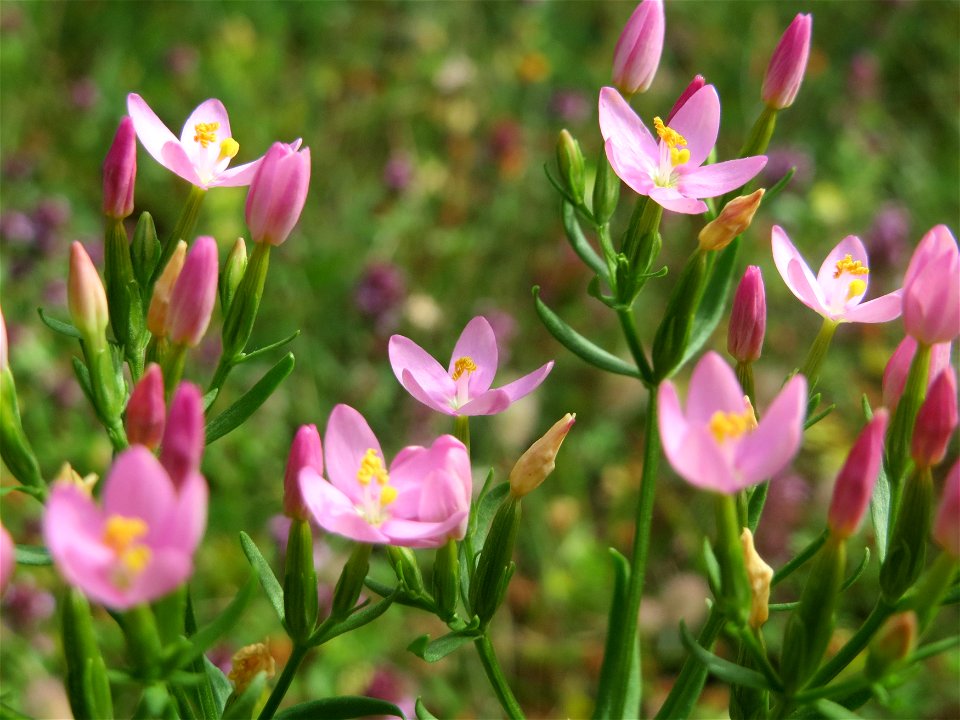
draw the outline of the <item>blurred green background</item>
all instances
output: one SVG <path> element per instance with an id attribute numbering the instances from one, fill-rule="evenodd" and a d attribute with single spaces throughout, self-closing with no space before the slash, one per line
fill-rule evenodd
<path id="1" fill-rule="evenodd" d="M 192 108 L 210 96 L 225 102 L 243 163 L 262 154 L 272 141 L 301 137 L 312 153 L 312 186 L 299 227 L 274 254 L 253 348 L 300 329 L 295 372 L 247 426 L 210 447 L 203 465 L 212 487 L 210 527 L 195 582 L 201 618 L 214 615 L 247 576 L 236 533 L 245 528 L 266 549 L 277 546 L 271 520 L 280 510 L 283 465 L 293 431 L 303 421 L 322 427 L 333 404 L 345 401 L 365 413 L 388 453 L 451 428 L 401 391 L 385 358 L 391 333 L 405 333 L 444 361 L 463 325 L 477 313 L 489 317 L 500 337 L 502 382 L 555 358 L 558 365 L 540 390 L 502 415 L 473 421 L 475 470 L 492 466 L 502 479 L 520 452 L 566 410 L 579 414 L 553 477 L 528 500 L 510 599 L 496 623 L 494 641 L 530 717 L 581 717 L 589 713 L 601 656 L 610 574 L 607 546 L 629 550 L 639 470 L 643 394 L 638 384 L 600 374 L 564 351 L 537 322 L 529 287 L 541 284 L 544 299 L 574 326 L 622 354 L 616 319 L 584 292 L 590 277 L 563 240 L 557 197 L 542 174 L 561 127 L 577 135 L 592 166 L 601 146 L 596 120 L 597 89 L 608 81 L 614 44 L 634 4 L 598 2 L 203 2 L 4 2 L 0 6 L 0 287 L 25 426 L 49 477 L 67 460 L 82 473 L 104 471 L 111 451 L 69 370 L 76 348 L 41 325 L 36 306 L 64 318 L 68 242 L 80 239 L 100 262 L 100 166 L 130 92 L 140 93 L 176 134 Z M 758 88 L 779 35 L 798 11 L 814 14 L 814 41 L 806 79 L 795 106 L 781 114 L 763 181 L 768 186 L 796 165 L 795 181 L 753 223 L 740 258 L 764 269 L 769 309 L 767 344 L 757 370 L 761 407 L 805 353 L 820 320 L 788 294 L 769 258 L 769 227 L 780 223 L 815 268 L 842 236 L 857 233 L 871 250 L 871 297 L 898 287 L 912 247 L 930 226 L 944 222 L 956 231 L 960 214 L 960 6 L 955 2 L 886 2 L 667 2 L 666 50 L 654 86 L 633 103 L 645 120 L 664 114 L 695 72 L 716 85 L 723 104 L 719 156 L 733 157 L 760 108 Z M 793 470 L 775 482 L 757 544 L 774 567 L 820 530 L 833 478 L 860 425 L 860 396 L 879 404 L 879 378 L 903 330 L 894 324 L 840 327 L 821 384 L 837 411 L 811 431 Z M 397 699 L 418 696 L 440 717 L 491 717 L 499 713 L 476 658 L 466 650 L 428 667 L 403 649 L 416 635 L 443 632 L 437 621 L 397 608 L 369 628 L 333 642 L 313 658 L 288 695 L 292 700 L 367 692 Z M 647 712 L 656 711 L 683 658 L 675 628 L 680 617 L 695 627 L 704 615 L 700 550 L 710 504 L 663 468 L 643 617 Z M 41 717 L 65 713 L 53 676 L 63 671 L 45 590 L 57 586 L 53 571 L 19 571 L 19 588 L 4 601 L 1 681 L 11 703 Z M 934 659 L 885 705 L 869 704 L 867 717 L 957 717 L 957 653 Z M 173 226 L 188 188 L 141 151 L 135 205 L 153 214 L 161 235 Z M 217 237 L 223 253 L 243 233 L 244 189 L 213 189 L 206 198 L 197 231 Z M 267 603 L 257 601 L 217 657 L 267 637 L 280 664 L 288 650 Z M 667 216 L 662 262 L 675 270 L 693 247 L 702 219 Z M 38 506 L 15 493 L 4 497 L 4 522 L 21 542 L 37 541 Z M 873 604 L 876 562 L 847 596 L 839 626 L 852 629 Z M 636 308 L 648 344 L 674 274 L 649 283 Z M 205 384 L 217 359 L 218 341 L 213 333 L 189 358 L 187 376 Z M 321 577 L 335 582 L 347 546 L 336 538 L 322 538 L 318 552 Z M 270 366 L 267 361 L 234 372 L 226 393 L 235 397 Z M 725 713 L 725 690 L 710 683 L 698 711 L 705 718 Z M 119 636 L 107 618 L 103 637 L 113 663 L 122 662 Z M 616 227 L 622 231 L 634 199 L 624 188 Z M 798 588 L 785 583 L 776 600 L 794 599 Z M 782 618 L 774 617 L 768 638 L 775 648 Z M 951 612 L 942 632 L 957 632 L 957 614 Z M 713 345 L 724 350 L 723 323 Z"/>

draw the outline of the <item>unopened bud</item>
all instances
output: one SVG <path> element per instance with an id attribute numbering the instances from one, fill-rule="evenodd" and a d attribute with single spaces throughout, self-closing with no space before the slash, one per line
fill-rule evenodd
<path id="1" fill-rule="evenodd" d="M 199 470 L 205 442 L 203 409 L 201 393 L 198 387 L 190 383 L 184 382 L 179 385 L 171 401 L 162 441 L 160 461 L 170 476 L 175 486 L 179 488 L 190 474 Z"/>
<path id="2" fill-rule="evenodd" d="M 866 676 L 872 680 L 879 680 L 899 663 L 907 658 L 914 648 L 918 634 L 918 626 L 917 617 L 914 612 L 908 611 L 895 614 L 887 620 L 870 644 L 866 664 Z"/>
<path id="3" fill-rule="evenodd" d="M 301 425 L 292 442 L 285 471 L 284 482 L 283 510 L 285 515 L 295 519 L 304 520 L 308 519 L 308 513 L 302 497 L 299 481 L 300 472 L 305 468 L 311 468 L 320 476 L 323 472 L 323 457 L 321 440 L 315 424 Z"/>
<path id="4" fill-rule="evenodd" d="M 0 313 L 0 373 L 9 367 L 8 349 L 8 338 L 5 321 L 1 310 Z"/>
<path id="5" fill-rule="evenodd" d="M 579 144 L 567 130 L 563 128 L 559 135 L 556 150 L 557 160 L 561 179 L 567 191 L 577 204 L 582 204 L 584 197 L 584 159 Z"/>
<path id="6" fill-rule="evenodd" d="M 245 273 L 247 262 L 247 253 L 244 239 L 240 236 L 234 244 L 227 257 L 222 273 L 219 284 L 221 311 L 225 314 Z"/>
<path id="7" fill-rule="evenodd" d="M 888 412 L 881 408 L 876 412 L 868 425 L 863 429 L 849 453 L 845 463 L 838 476 L 835 484 L 828 517 L 828 523 L 832 533 L 841 538 L 847 538 L 855 532 L 863 517 L 869 504 L 882 462 L 884 438 L 888 422 Z"/>
<path id="8" fill-rule="evenodd" d="M 284 618 L 287 631 L 295 641 L 302 642 L 308 638 L 316 625 L 318 617 L 318 592 L 317 579 L 313 563 L 313 538 L 309 523 L 304 520 L 294 519 L 291 523 L 288 535 L 284 576 Z"/>
<path id="9" fill-rule="evenodd" d="M 357 543 L 343 570 L 335 588 L 330 617 L 336 620 L 341 620 L 350 615 L 356 605 L 361 593 L 369 567 L 369 559 L 372 546 L 365 543 Z"/>
<path id="10" fill-rule="evenodd" d="M 265 154 L 250 184 L 245 209 L 247 223 L 254 241 L 280 245 L 285 241 L 300 217 L 306 198 L 310 176 L 310 152 L 308 147 L 297 151 L 296 146 L 277 142 Z"/>
<path id="11" fill-rule="evenodd" d="M 216 241 L 210 236 L 200 236 L 186 255 L 183 267 L 172 290 L 167 315 L 167 325 L 172 342 L 192 347 L 198 344 L 207 330 L 216 299 L 218 268 L 218 251 Z"/>
<path id="12" fill-rule="evenodd" d="M 183 267 L 186 256 L 187 246 L 185 242 L 180 239 L 155 285 L 148 312 L 147 323 L 148 328 L 155 337 L 161 338 L 167 336 L 167 317 L 171 294 L 177 279 Z"/>
<path id="13" fill-rule="evenodd" d="M 137 171 L 136 154 L 136 136 L 132 119 L 126 115 L 121 121 L 110 149 L 107 154 L 103 166 L 103 211 L 105 216 L 117 219 L 127 218 L 133 211 L 134 201 L 134 189 Z"/>
<path id="14" fill-rule="evenodd" d="M 79 330 L 88 344 L 95 347 L 106 347 L 106 331 L 109 321 L 107 301 L 104 288 L 96 269 L 82 244 L 76 241 L 71 244 L 70 265 L 68 279 L 68 301 L 70 313 L 74 326 Z"/>
<path id="15" fill-rule="evenodd" d="M 933 537 L 943 550 L 955 559 L 960 558 L 960 460 L 958 460 L 948 472 L 933 529 Z"/>
<path id="16" fill-rule="evenodd" d="M 762 187 L 749 195 L 737 197 L 726 204 L 718 216 L 707 224 L 699 233 L 699 240 L 700 246 L 703 250 L 714 251 L 723 249 L 738 236 L 748 229 L 766 191 Z"/>
<path id="17" fill-rule="evenodd" d="M 948 367 L 935 378 L 929 389 L 927 396 L 917 415 L 912 438 L 911 455 L 917 465 L 923 467 L 935 466 L 943 460 L 949 443 L 958 423 L 957 391 L 955 375 L 953 369 Z"/>
<path id="18" fill-rule="evenodd" d="M 748 266 L 737 288 L 733 302 L 728 331 L 727 347 L 729 354 L 739 362 L 745 364 L 754 362 L 761 356 L 766 324 L 766 314 L 765 291 L 760 268 L 756 266 Z"/>
<path id="19" fill-rule="evenodd" d="M 812 16 L 808 14 L 798 14 L 783 34 L 772 56 L 767 69 L 762 89 L 762 99 L 767 106 L 779 110 L 792 105 L 803 80 L 809 55 L 812 29 Z"/>
<path id="20" fill-rule="evenodd" d="M 234 684 L 236 695 L 242 694 L 253 680 L 260 672 L 264 672 L 268 679 L 274 677 L 276 670 L 275 661 L 266 644 L 262 643 L 256 643 L 244 647 L 235 653 L 232 659 L 232 667 L 227 678 Z"/>
<path id="21" fill-rule="evenodd" d="M 756 551 L 752 533 L 748 528 L 743 528 L 741 535 L 745 565 L 751 591 L 751 607 L 748 619 L 748 624 L 755 629 L 760 628 L 767 620 L 769 616 L 769 605 L 770 587 L 774 573 L 772 568 L 762 559 Z"/>
<path id="22" fill-rule="evenodd" d="M 558 421 L 522 455 L 513 468 L 509 476 L 510 492 L 514 497 L 521 498 L 528 494 L 538 487 L 554 469 L 556 455 L 568 432 L 575 422 L 576 414 L 568 413 Z"/>
<path id="23" fill-rule="evenodd" d="M 667 117 L 665 124 L 669 126 L 673 118 L 683 105 L 699 90 L 706 85 L 704 77 L 698 74 L 693 79 L 678 98 Z"/>
<path id="24" fill-rule="evenodd" d="M 627 96 L 646 91 L 652 82 L 658 68 L 663 46 L 665 30 L 665 20 L 662 0 L 643 0 L 632 13 L 615 47 L 612 74 L 613 82 L 622 93 Z"/>
<path id="25" fill-rule="evenodd" d="M 162 372 L 157 364 L 151 363 L 132 391 L 126 410 L 125 425 L 128 442 L 132 444 L 139 444 L 155 450 L 160 444 L 163 434 L 166 412 Z"/>
<path id="26" fill-rule="evenodd" d="M 424 592 L 424 587 L 422 575 L 416 556 L 410 548 L 397 546 L 387 546 L 387 552 L 388 558 L 398 580 L 410 591 L 414 594 L 420 594 Z"/>
<path id="27" fill-rule="evenodd" d="M 882 380 L 882 387 L 883 405 L 893 412 L 905 388 L 910 368 L 917 349 L 917 342 L 911 335 L 906 335 L 897 347 L 886 365 Z M 950 367 L 951 353 L 952 347 L 950 342 L 934 344 L 931 348 L 930 360 L 928 372 L 928 386 L 945 369 Z"/>

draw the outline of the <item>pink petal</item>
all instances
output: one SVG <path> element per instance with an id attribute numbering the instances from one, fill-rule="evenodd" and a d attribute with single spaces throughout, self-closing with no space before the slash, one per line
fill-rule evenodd
<path id="1" fill-rule="evenodd" d="M 508 394 L 502 389 L 494 389 L 472 399 L 454 411 L 454 415 L 467 416 L 490 415 L 499 413 L 505 410 L 512 402 Z"/>
<path id="2" fill-rule="evenodd" d="M 197 472 L 190 472 L 184 479 L 178 493 L 175 507 L 168 522 L 167 545 L 174 545 L 190 557 L 195 552 L 205 532 L 208 514 L 209 490 L 204 477 Z"/>
<path id="3" fill-rule="evenodd" d="M 658 143 L 626 101 L 615 88 L 605 87 L 600 90 L 599 103 L 599 122 L 603 139 L 607 142 L 612 140 L 618 149 L 633 156 L 638 166 L 648 167 L 651 171 L 655 169 L 659 156 Z"/>
<path id="4" fill-rule="evenodd" d="M 476 316 L 465 327 L 455 345 L 448 368 L 449 377 L 453 376 L 456 360 L 468 356 L 478 368 L 470 374 L 468 381 L 469 397 L 482 394 L 491 387 L 498 365 L 498 353 L 496 337 L 487 319 L 482 316 Z"/>
<path id="5" fill-rule="evenodd" d="M 729 460 L 706 427 L 690 425 L 684 438 L 673 450 L 664 452 L 675 472 L 692 485 L 705 489 L 723 493 L 731 493 L 740 489 L 732 471 Z"/>
<path id="6" fill-rule="evenodd" d="M 666 209 L 675 212 L 687 214 L 700 214 L 704 212 L 708 209 L 706 204 L 695 198 L 689 198 L 682 195 L 677 188 L 673 187 L 669 188 L 654 186 L 647 193 L 653 200 Z"/>
<path id="7" fill-rule="evenodd" d="M 393 518 L 386 520 L 381 527 L 382 532 L 389 537 L 389 544 L 414 548 L 435 548 L 444 545 L 451 536 L 459 540 L 464 535 L 457 528 L 464 524 L 468 516 L 468 510 L 463 510 L 453 515 L 441 522 L 426 522 Z"/>
<path id="8" fill-rule="evenodd" d="M 226 110 L 220 100 L 211 98 L 200 104 L 187 119 L 183 127 L 180 138 L 180 143 L 186 151 L 201 175 L 207 174 L 214 175 L 213 169 L 217 163 L 220 152 L 220 145 L 223 140 L 231 138 L 229 121 Z M 193 138 L 197 137 L 196 126 L 201 123 L 218 123 L 219 127 L 215 132 L 215 141 L 208 143 L 206 148 Z"/>
<path id="9" fill-rule="evenodd" d="M 151 156 L 158 162 L 169 169 L 164 159 L 163 150 L 168 143 L 179 144 L 177 139 L 139 95 L 132 93 L 127 98 L 128 113 L 133 121 L 135 131 L 140 142 Z"/>
<path id="10" fill-rule="evenodd" d="M 693 371 L 688 392 L 686 411 L 686 420 L 691 425 L 706 425 L 717 411 L 729 413 L 742 413 L 744 409 L 744 393 L 733 370 L 718 353 L 712 351 L 705 354 Z"/>
<path id="11" fill-rule="evenodd" d="M 438 392 L 432 394 L 426 391 L 416 380 L 409 370 L 404 369 L 401 381 L 402 385 L 416 400 L 437 411 L 452 416 L 458 414 L 452 405 L 452 399 L 440 396 Z"/>
<path id="12" fill-rule="evenodd" d="M 461 503 L 468 507 L 472 491 L 472 477 L 469 456 L 463 443 L 450 435 L 443 435 L 436 439 L 429 448 L 414 446 L 404 448 L 395 458 L 390 467 L 391 484 L 398 489 L 398 497 L 389 507 L 390 515 L 398 517 L 422 517 L 422 502 L 437 489 L 436 483 L 442 481 L 452 487 L 442 491 L 450 497 L 458 498 Z M 433 481 L 428 484 L 426 479 L 434 476 Z M 439 519 L 429 515 L 426 519 L 434 520 Z"/>
<path id="13" fill-rule="evenodd" d="M 766 164 L 767 160 L 766 156 L 755 156 L 698 167 L 684 172 L 683 167 L 694 167 L 692 161 L 679 169 L 680 175 L 677 188 L 682 194 L 689 197 L 706 198 L 718 196 L 741 187 L 758 174 Z"/>
<path id="14" fill-rule="evenodd" d="M 352 502 L 359 502 L 360 485 L 357 479 L 357 473 L 361 466 L 361 462 L 368 449 L 373 449 L 382 461 L 384 458 L 378 440 L 361 414 L 350 406 L 338 404 L 330 414 L 323 443 L 326 470 L 331 483 Z"/>
<path id="15" fill-rule="evenodd" d="M 808 266 L 780 226 L 774 226 L 771 233 L 773 255 L 776 266 L 785 283 L 792 293 L 806 305 L 820 314 L 826 314 L 823 300 L 817 282 Z"/>
<path id="16" fill-rule="evenodd" d="M 648 195 L 650 190 L 654 185 L 652 176 L 656 171 L 655 165 L 646 161 L 646 156 L 635 154 L 629 150 L 618 146 L 612 138 L 605 142 L 605 152 L 609 163 L 617 176 L 639 195 Z"/>
<path id="17" fill-rule="evenodd" d="M 117 515 L 129 518 L 141 518 L 149 528 L 145 541 L 152 546 L 166 532 L 169 513 L 176 507 L 176 495 L 170 477 L 157 458 L 143 446 L 132 446 L 118 455 L 114 461 L 104 482 L 103 497 L 103 512 L 106 517 Z"/>
<path id="18" fill-rule="evenodd" d="M 742 438 L 737 446 L 734 465 L 743 487 L 761 482 L 777 474 L 793 459 L 801 444 L 806 407 L 807 380 L 803 375 L 794 375 L 775 399 L 755 430 Z"/>
<path id="19" fill-rule="evenodd" d="M 404 387 L 404 372 L 408 372 L 416 382 L 416 386 L 423 389 L 431 398 L 443 400 L 443 404 L 447 404 L 456 396 L 456 385 L 450 376 L 435 359 L 410 339 L 400 335 L 393 335 L 388 342 L 388 354 L 394 374 Z"/>
<path id="20" fill-rule="evenodd" d="M 852 260 L 862 262 L 864 266 L 869 266 L 867 253 L 863 244 L 856 235 L 848 235 L 838 245 L 834 247 L 822 263 L 817 276 L 817 282 L 824 288 L 834 281 L 833 276 L 836 270 L 837 263 L 842 260 L 849 254 Z M 865 281 L 868 276 L 862 276 Z"/>
<path id="21" fill-rule="evenodd" d="M 668 380 L 661 384 L 658 394 L 658 422 L 661 441 L 668 456 L 673 456 L 678 450 L 688 432 L 688 424 L 681 407 L 677 391 L 673 383 Z"/>
<path id="22" fill-rule="evenodd" d="M 209 183 L 209 187 L 237 187 L 250 185 L 263 159 L 262 155 L 261 157 L 251 162 L 224 170 L 216 175 Z"/>
<path id="23" fill-rule="evenodd" d="M 868 258 L 862 242 L 856 236 L 850 235 L 845 238 L 830 252 L 822 264 L 817 276 L 817 281 L 826 307 L 835 317 L 846 316 L 848 310 L 857 306 L 866 292 L 869 275 L 852 276 L 848 273 L 843 273 L 838 277 L 834 277 L 837 270 L 837 263 L 843 260 L 847 254 L 854 261 L 859 261 L 868 267 Z M 862 280 L 865 284 L 862 292 L 848 298 L 850 284 L 854 279 Z"/>
<path id="24" fill-rule="evenodd" d="M 140 604 L 154 601 L 167 595 L 188 580 L 193 571 L 192 554 L 185 553 L 177 549 L 152 549 L 150 561 L 128 589 L 124 590 L 122 604 L 111 605 L 118 609 L 126 609 Z"/>
<path id="25" fill-rule="evenodd" d="M 716 143 L 720 121 L 720 102 L 714 85 L 706 85 L 692 95 L 676 113 L 670 123 L 670 127 L 682 135 L 687 142 L 686 149 L 690 150 L 690 158 L 687 165 L 692 168 L 700 166 L 706 159 Z M 713 195 L 697 195 L 697 197 L 712 197 Z M 721 194 L 727 190 L 720 190 L 715 195 Z"/>
<path id="26" fill-rule="evenodd" d="M 179 143 L 171 142 L 163 146 L 158 161 L 165 167 L 183 179 L 201 188 L 207 187 L 201 179 L 193 162 Z"/>
<path id="27" fill-rule="evenodd" d="M 389 542 L 387 537 L 376 528 L 369 524 L 360 514 L 349 497 L 325 480 L 312 469 L 308 467 L 300 471 L 300 484 L 304 502 L 316 522 L 326 530 L 360 542 L 383 544 Z"/>
<path id="28" fill-rule="evenodd" d="M 510 399 L 511 403 L 516 401 L 532 392 L 540 385 L 551 371 L 554 365 L 554 361 L 550 361 L 538 369 L 510 383 L 499 388 L 501 391 L 506 392 Z"/>
<path id="29" fill-rule="evenodd" d="M 854 307 L 846 312 L 844 320 L 848 322 L 873 323 L 885 322 L 895 319 L 900 316 L 902 307 L 902 290 L 897 290 L 893 292 Z"/>

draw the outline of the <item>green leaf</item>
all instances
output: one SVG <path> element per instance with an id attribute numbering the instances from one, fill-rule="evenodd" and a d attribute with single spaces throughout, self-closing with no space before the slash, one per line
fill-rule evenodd
<path id="1" fill-rule="evenodd" d="M 614 700 L 613 684 L 615 683 L 619 664 L 625 661 L 619 657 L 620 639 L 622 634 L 621 625 L 626 605 L 629 581 L 629 564 L 626 558 L 614 548 L 608 548 L 614 571 L 614 585 L 608 619 L 605 650 L 597 694 L 598 700 L 592 717 L 596 720 L 606 720 L 611 717 L 611 704 Z"/>
<path id="2" fill-rule="evenodd" d="M 77 339 L 82 339 L 82 334 L 72 324 L 47 316 L 42 308 L 38 307 L 37 311 L 42 322 L 54 331 L 65 336 Z"/>
<path id="3" fill-rule="evenodd" d="M 687 629 L 685 623 L 681 622 L 680 629 L 682 644 L 706 666 L 709 672 L 719 679 L 729 684 L 764 690 L 776 690 L 761 673 L 743 667 L 714 655 L 701 646 Z"/>
<path id="4" fill-rule="evenodd" d="M 805 431 L 822 420 L 833 412 L 836 408 L 836 404 L 832 403 L 819 413 L 808 417 L 804 424 L 803 429 Z"/>
<path id="5" fill-rule="evenodd" d="M 337 697 L 310 701 L 293 706 L 279 712 L 275 716 L 276 720 L 315 720 L 319 718 L 326 720 L 347 720 L 375 715 L 396 717 L 405 719 L 403 712 L 395 705 L 384 700 L 368 697 L 352 696 Z"/>
<path id="6" fill-rule="evenodd" d="M 509 491 L 510 486 L 508 482 L 504 482 L 490 489 L 477 503 L 477 520 L 474 537 L 474 548 L 477 553 L 483 548 L 494 516 L 499 506 Z"/>
<path id="7" fill-rule="evenodd" d="M 284 623 L 284 604 L 282 587 L 254 541 L 245 532 L 240 531 L 240 539 L 243 551 L 260 582 L 281 623 Z"/>
<path id="8" fill-rule="evenodd" d="M 52 564 L 52 559 L 47 548 L 42 546 L 15 545 L 15 556 L 17 564 L 33 566 L 48 566 Z"/>
<path id="9" fill-rule="evenodd" d="M 842 705 L 824 698 L 818 700 L 813 704 L 820 718 L 827 720 L 857 720 L 861 717 Z"/>
<path id="10" fill-rule="evenodd" d="M 244 353 L 237 361 L 237 365 L 257 358 L 265 354 L 284 346 L 299 336 L 302 332 L 298 329 L 288 336 L 278 341 L 269 344 L 248 353 Z"/>
<path id="11" fill-rule="evenodd" d="M 842 584 L 840 591 L 843 592 L 847 590 L 852 584 L 854 584 L 864 571 L 870 560 L 870 551 L 869 547 L 864 547 L 864 556 L 859 565 L 849 578 Z"/>
<path id="12" fill-rule="evenodd" d="M 762 200 L 764 204 L 769 202 L 784 189 L 796 173 L 797 168 L 794 166 L 789 169 L 785 175 L 770 188 L 766 190 Z"/>
<path id="13" fill-rule="evenodd" d="M 590 364 L 608 372 L 638 378 L 640 377 L 638 370 L 632 365 L 596 345 L 574 330 L 561 319 L 539 299 L 539 286 L 534 286 L 533 293 L 536 310 L 541 320 L 550 333 L 565 347 L 573 353 Z"/>
<path id="14" fill-rule="evenodd" d="M 250 720 L 266 687 L 267 678 L 265 672 L 261 671 L 254 678 L 241 695 L 231 695 L 225 706 L 222 720 Z"/>
<path id="15" fill-rule="evenodd" d="M 882 464 L 875 484 L 870 504 L 871 518 L 874 529 L 876 548 L 879 562 L 883 563 L 886 558 L 890 519 L 891 489 L 885 467 Z"/>
<path id="16" fill-rule="evenodd" d="M 608 268 L 603 260 L 586 239 L 576 215 L 576 210 L 573 204 L 565 200 L 562 206 L 562 219 L 567 238 L 572 248 L 586 265 L 602 278 L 606 278 L 608 274 Z"/>
<path id="17" fill-rule="evenodd" d="M 462 646 L 471 642 L 481 635 L 476 627 L 470 627 L 449 633 L 431 641 L 429 635 L 422 635 L 408 645 L 407 650 L 429 663 L 436 662 L 450 654 Z"/>
<path id="18" fill-rule="evenodd" d="M 293 354 L 289 352 L 261 378 L 250 390 L 223 412 L 207 424 L 206 431 L 206 441 L 208 445 L 230 432 L 247 420 L 272 394 L 286 377 L 292 372 L 295 362 Z"/>
<path id="19" fill-rule="evenodd" d="M 232 685 L 222 671 L 205 656 L 203 656 L 203 663 L 216 704 L 218 715 L 222 715 L 225 704 L 227 699 L 233 691 Z"/>
<path id="20" fill-rule="evenodd" d="M 785 579 L 814 556 L 821 546 L 825 543 L 828 536 L 828 531 L 824 530 L 799 553 L 776 572 L 771 582 L 771 587 L 776 585 Z"/>
<path id="21" fill-rule="evenodd" d="M 91 383 L 89 371 L 83 361 L 75 356 L 71 358 L 75 375 L 82 390 L 90 405 L 99 416 L 99 412 L 96 402 Z"/>
<path id="22" fill-rule="evenodd" d="M 724 315 L 728 297 L 730 293 L 737 264 L 738 249 L 741 241 L 739 236 L 719 253 L 712 265 L 712 270 L 700 302 L 695 312 L 689 339 L 681 359 L 674 371 L 681 367 L 697 354 L 710 337 Z"/>
<path id="23" fill-rule="evenodd" d="M 178 653 L 171 664 L 172 667 L 181 668 L 196 658 L 200 657 L 222 637 L 233 628 L 240 618 L 255 589 L 256 583 L 252 575 L 247 583 L 243 586 L 227 607 L 210 623 L 202 628 L 190 637 L 190 644 Z"/>
<path id="24" fill-rule="evenodd" d="M 340 635 L 356 629 L 373 621 L 383 614 L 395 601 L 395 595 L 391 595 L 373 604 L 368 604 L 352 613 L 347 619 L 328 628 L 323 629 L 310 638 L 310 644 L 314 646 L 322 644 Z"/>
<path id="25" fill-rule="evenodd" d="M 438 720 L 425 706 L 422 701 L 422 698 L 418 697 L 415 705 L 415 709 L 417 720 Z"/>

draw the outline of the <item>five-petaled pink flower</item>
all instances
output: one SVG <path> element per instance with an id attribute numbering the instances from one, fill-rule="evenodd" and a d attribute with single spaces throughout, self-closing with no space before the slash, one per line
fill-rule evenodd
<path id="1" fill-rule="evenodd" d="M 238 152 L 240 144 L 232 137 L 228 113 L 219 99 L 209 99 L 200 104 L 189 116 L 178 140 L 139 95 L 131 92 L 127 100 L 128 112 L 139 140 L 150 155 L 164 167 L 197 187 L 204 189 L 219 186 L 235 187 L 249 185 L 262 158 L 249 163 L 228 169 L 228 165 Z"/>
<path id="2" fill-rule="evenodd" d="M 822 264 L 816 278 L 782 228 L 774 226 L 772 232 L 773 257 L 778 270 L 788 288 L 802 303 L 833 322 L 879 323 L 893 320 L 901 314 L 901 289 L 867 302 L 861 303 L 868 287 L 869 270 L 866 250 L 858 237 L 851 235 L 843 239 L 828 255 Z"/>
<path id="3" fill-rule="evenodd" d="M 720 100 L 713 85 L 706 85 L 695 92 L 676 112 L 667 126 L 658 118 L 654 118 L 654 126 L 659 138 L 659 143 L 616 89 L 609 87 L 601 89 L 599 103 L 600 125 L 608 159 L 616 174 L 638 194 L 647 196 L 667 210 L 690 214 L 706 212 L 708 206 L 699 198 L 711 198 L 739 188 L 759 173 L 767 161 L 766 156 L 753 156 L 703 166 L 717 140 L 720 118 Z"/>
<path id="4" fill-rule="evenodd" d="M 759 423 L 749 400 L 744 394 L 731 367 L 716 352 L 708 352 L 693 370 L 685 411 L 681 406 L 675 386 L 669 381 L 662 384 L 659 391 L 659 427 L 665 454 L 675 472 L 694 486 L 726 494 L 731 494 L 770 478 L 789 463 L 800 447 L 806 406 L 806 378 L 797 374 L 787 382 Z"/>
<path id="5" fill-rule="evenodd" d="M 312 463 L 300 468 L 299 481 L 303 501 L 318 524 L 326 530 L 360 542 L 421 548 L 440 547 L 451 538 L 459 540 L 464 536 L 472 491 L 471 467 L 464 444 L 449 434 L 437 438 L 429 448 L 414 446 L 406 447 L 395 457 L 388 470 L 379 442 L 363 417 L 353 408 L 340 404 L 331 411 L 323 443 L 327 482 Z"/>
<path id="6" fill-rule="evenodd" d="M 406 390 L 420 402 L 444 414 L 458 416 L 491 415 L 501 412 L 514 402 L 527 395 L 539 386 L 553 368 L 553 361 L 548 362 L 533 372 L 500 388 L 491 389 L 498 364 L 497 342 L 492 328 L 486 318 L 478 316 L 470 321 L 462 332 L 456 344 L 447 370 L 417 344 L 403 336 L 395 335 L 390 338 L 388 352 L 394 374 Z"/>

